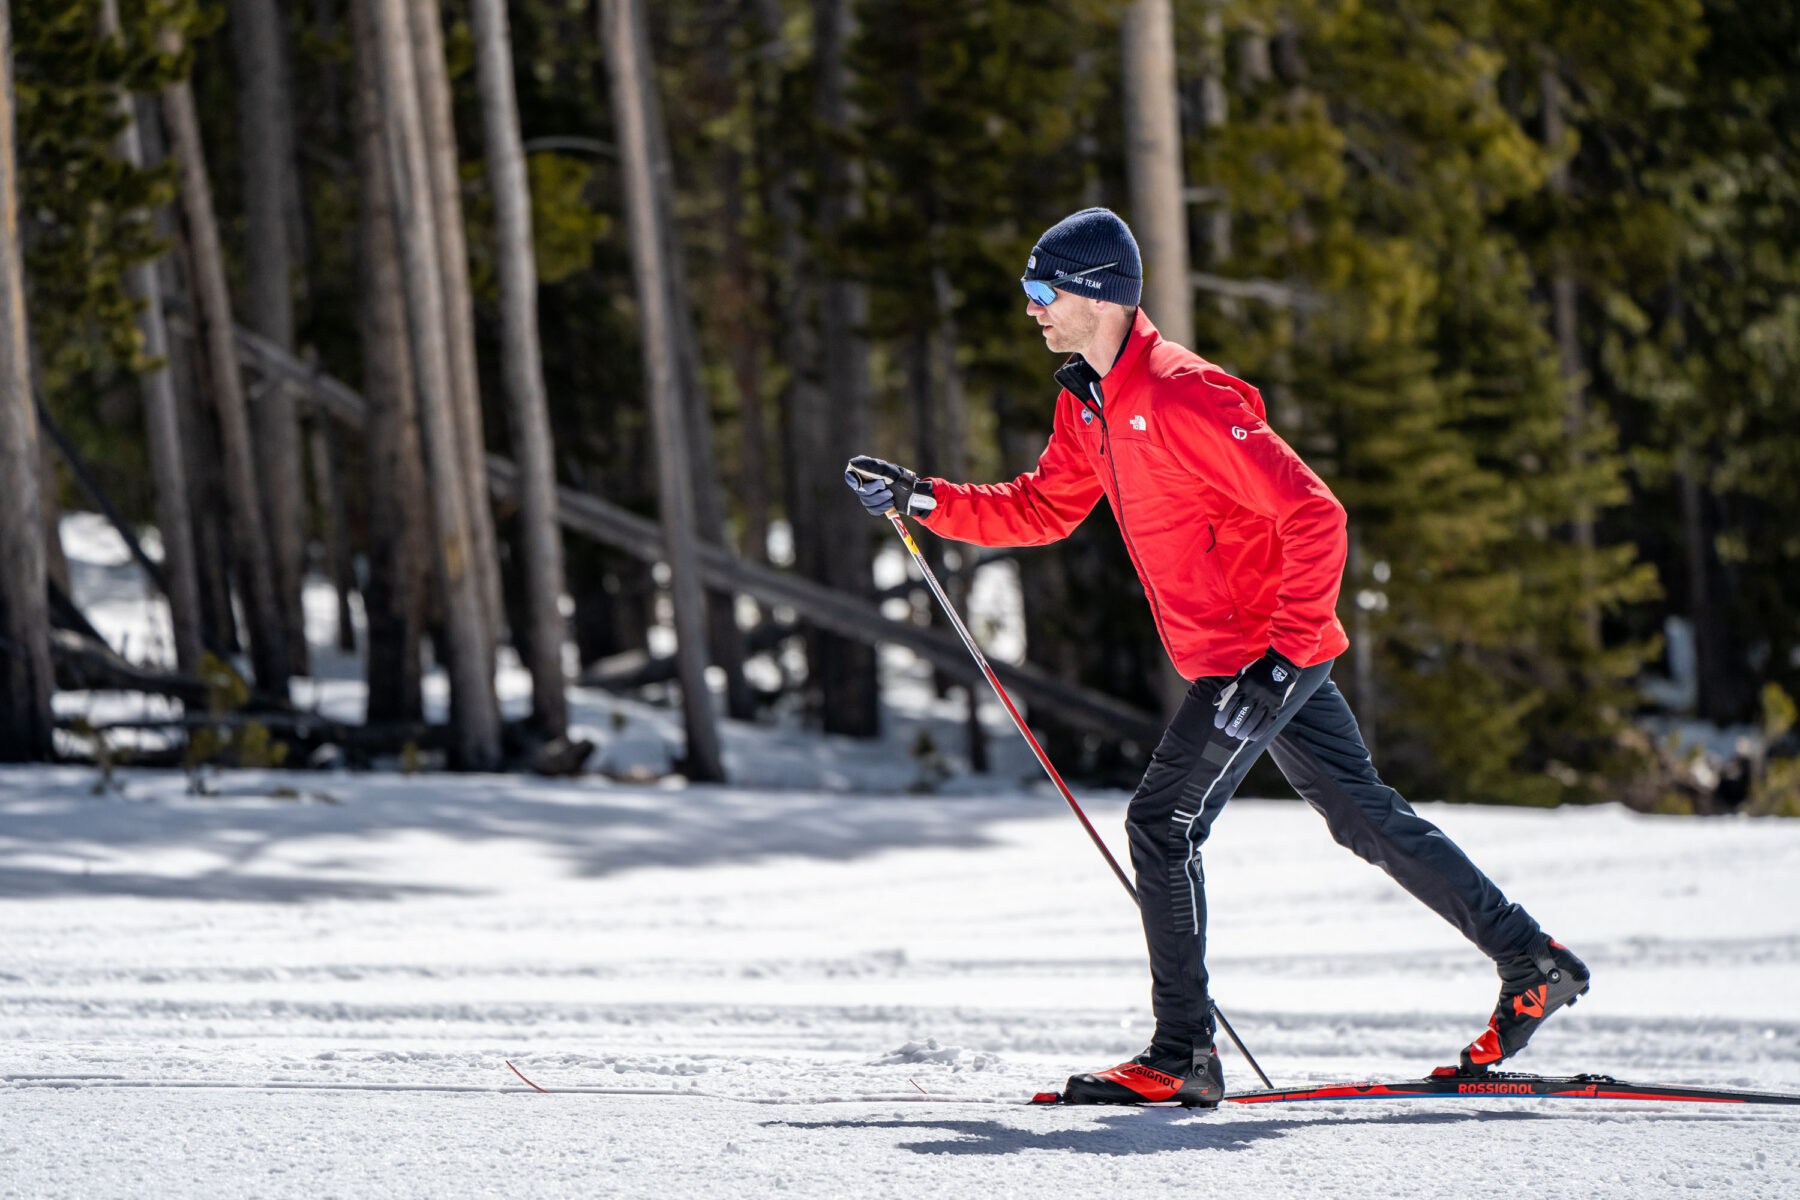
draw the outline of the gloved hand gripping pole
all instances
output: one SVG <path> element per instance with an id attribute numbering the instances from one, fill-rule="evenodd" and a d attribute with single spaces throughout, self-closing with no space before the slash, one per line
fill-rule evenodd
<path id="1" fill-rule="evenodd" d="M 1084 812 L 1030 730 L 915 542 L 899 512 L 891 506 L 885 513 L 906 546 L 913 560 L 953 627 L 1038 761 L 1134 903 L 1139 903 L 1135 887 Z M 1220 1025 L 1266 1087 L 1273 1088 L 1272 1084 L 1215 1003 L 1212 1010 Z"/>

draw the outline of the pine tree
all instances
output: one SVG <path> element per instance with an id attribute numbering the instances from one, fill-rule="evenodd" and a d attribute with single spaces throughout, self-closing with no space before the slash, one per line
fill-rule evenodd
<path id="1" fill-rule="evenodd" d="M 1300 9 L 1294 48 L 1273 78 L 1244 88 L 1239 115 L 1205 149 L 1201 176 L 1229 197 L 1234 229 L 1232 275 L 1284 280 L 1321 307 L 1243 304 L 1214 314 L 1201 349 L 1264 388 L 1275 424 L 1346 501 L 1369 575 L 1345 580 L 1344 604 L 1369 607 L 1381 694 L 1357 697 L 1363 718 L 1381 729 L 1383 768 L 1404 786 L 1455 797 L 1544 802 L 1597 795 L 1622 684 L 1638 667 L 1638 648 L 1605 649 L 1587 639 L 1585 614 L 1644 597 L 1655 583 L 1627 545 L 1602 548 L 1587 561 L 1565 532 L 1581 513 L 1620 501 L 1619 460 L 1605 428 L 1565 436 L 1565 391 L 1525 253 L 1499 224 L 1504 209 L 1543 188 L 1550 160 L 1500 102 L 1491 6 Z"/>

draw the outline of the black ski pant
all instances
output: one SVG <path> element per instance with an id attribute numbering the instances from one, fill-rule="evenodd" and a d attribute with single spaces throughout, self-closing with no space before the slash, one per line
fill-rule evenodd
<path id="1" fill-rule="evenodd" d="M 1127 829 L 1153 978 L 1153 1005 L 1159 1039 L 1209 1041 L 1213 1030 L 1204 957 L 1206 920 L 1201 848 L 1216 817 L 1258 757 L 1267 750 L 1295 790 L 1324 817 L 1335 840 L 1376 865 L 1495 960 L 1530 951 L 1541 935 L 1538 924 L 1500 891 L 1440 829 L 1420 816 L 1376 774 L 1352 712 L 1330 676 L 1331 660 L 1303 670 L 1271 729 L 1253 742 L 1243 742 L 1213 728 L 1217 698 L 1233 677 L 1203 677 L 1195 681 L 1159 744 L 1128 809 Z"/>

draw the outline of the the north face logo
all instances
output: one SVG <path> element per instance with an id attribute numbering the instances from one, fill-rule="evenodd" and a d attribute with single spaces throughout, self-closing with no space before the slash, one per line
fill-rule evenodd
<path id="1" fill-rule="evenodd" d="M 1143 416 L 1139 415 L 1131 418 L 1129 423 L 1132 428 L 1137 431 L 1147 431 L 1147 421 Z"/>

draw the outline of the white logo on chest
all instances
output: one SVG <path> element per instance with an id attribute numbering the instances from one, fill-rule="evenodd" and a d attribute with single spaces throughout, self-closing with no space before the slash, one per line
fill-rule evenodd
<path id="1" fill-rule="evenodd" d="M 1131 417 L 1130 422 L 1130 427 L 1137 431 L 1145 431 L 1147 427 L 1146 419 L 1141 415 Z"/>
<path id="2" fill-rule="evenodd" d="M 1234 425 L 1231 429 L 1231 433 L 1234 438 L 1238 440 L 1245 440 L 1248 434 L 1244 428 Z"/>

